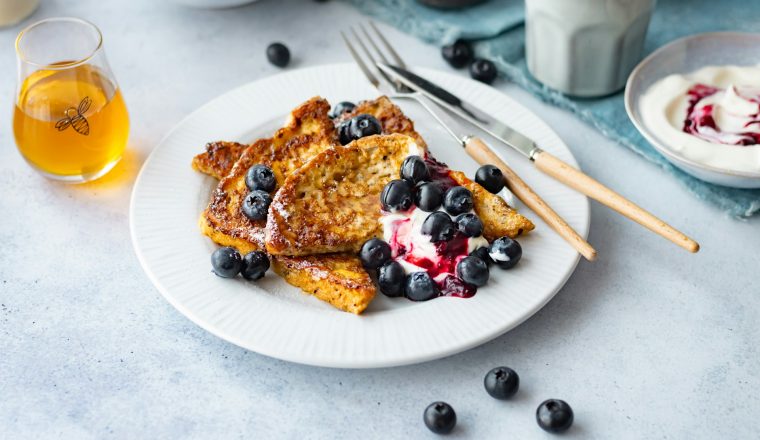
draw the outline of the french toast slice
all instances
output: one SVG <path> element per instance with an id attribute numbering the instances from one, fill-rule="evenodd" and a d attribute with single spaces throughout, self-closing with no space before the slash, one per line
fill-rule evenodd
<path id="1" fill-rule="evenodd" d="M 248 146 L 237 142 L 219 141 L 206 144 L 204 152 L 195 156 L 192 161 L 192 166 L 195 170 L 213 177 L 220 180 L 226 176 Z"/>
<path id="2" fill-rule="evenodd" d="M 271 256 L 273 270 L 290 284 L 342 310 L 356 314 L 360 314 L 364 311 L 375 296 L 376 288 L 370 277 L 355 254 L 347 253 L 334 253 L 304 256 L 289 256 L 281 255 Z"/>
<path id="3" fill-rule="evenodd" d="M 220 245 L 236 247 L 242 253 L 264 249 L 264 229 L 266 221 L 252 221 L 241 212 L 243 200 L 249 191 L 245 183 L 245 176 L 249 168 L 256 164 L 265 164 L 273 170 L 278 183 L 282 183 L 289 174 L 318 153 L 336 144 L 337 142 L 334 124 L 328 116 L 330 106 L 325 99 L 315 97 L 294 109 L 284 127 L 278 130 L 272 138 L 258 140 L 246 148 L 226 176 L 221 179 L 211 198 L 210 204 L 203 214 L 200 223 L 202 232 Z M 209 163 L 220 164 L 225 162 L 213 160 L 209 154 L 201 154 L 192 161 L 196 165 Z"/>
<path id="4" fill-rule="evenodd" d="M 534 224 L 527 218 L 520 214 L 507 203 L 503 198 L 488 191 L 480 185 L 467 177 L 462 171 L 449 171 L 449 177 L 459 185 L 465 187 L 473 193 L 473 210 L 483 223 L 483 235 L 489 242 L 504 236 L 514 238 L 534 229 Z"/>
<path id="5" fill-rule="evenodd" d="M 402 134 L 369 136 L 356 140 L 345 146 L 340 146 L 323 151 L 287 178 L 274 197 L 269 209 L 265 239 L 267 250 L 271 255 L 305 255 L 334 252 L 357 252 L 365 241 L 381 234 L 379 219 L 381 214 L 380 194 L 384 186 L 393 179 L 397 179 L 402 162 L 410 154 L 424 155 L 425 151 L 419 147 L 414 139 Z"/>

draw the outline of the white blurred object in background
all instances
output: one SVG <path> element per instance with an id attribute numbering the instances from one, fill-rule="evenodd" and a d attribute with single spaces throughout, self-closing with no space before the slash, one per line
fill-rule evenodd
<path id="1" fill-rule="evenodd" d="M 602 96 L 620 90 L 624 85 L 629 74 L 641 58 L 645 37 L 652 12 L 655 6 L 655 0 L 526 0 L 526 53 L 528 69 L 537 80 L 550 87 L 570 95 L 584 97 Z"/>
<path id="2" fill-rule="evenodd" d="M 19 22 L 33 13 L 39 4 L 39 0 L 0 0 L 0 27 L 13 25 Z"/>

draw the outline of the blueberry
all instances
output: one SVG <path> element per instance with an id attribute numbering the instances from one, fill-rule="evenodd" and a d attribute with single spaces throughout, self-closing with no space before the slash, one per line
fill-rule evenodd
<path id="1" fill-rule="evenodd" d="M 428 215 L 421 227 L 421 231 L 423 234 L 431 236 L 431 242 L 450 241 L 456 233 L 457 229 L 456 224 L 451 219 L 449 215 L 444 212 L 437 211 Z"/>
<path id="2" fill-rule="evenodd" d="M 374 116 L 367 114 L 360 114 L 347 121 L 346 135 L 352 140 L 360 139 L 367 136 L 381 134 L 382 130 L 382 126 L 378 120 Z"/>
<path id="3" fill-rule="evenodd" d="M 413 203 L 412 190 L 411 186 L 406 180 L 396 179 L 386 184 L 381 193 L 381 204 L 383 209 L 390 212 L 405 211 L 409 209 Z"/>
<path id="4" fill-rule="evenodd" d="M 456 425 L 456 414 L 453 408 L 447 403 L 439 401 L 431 404 L 424 411 L 423 419 L 426 426 L 433 432 L 437 434 L 447 434 L 451 432 Z"/>
<path id="5" fill-rule="evenodd" d="M 346 101 L 344 101 L 335 105 L 332 110 L 328 116 L 333 119 L 341 116 L 346 113 L 353 111 L 356 107 L 354 103 Z"/>
<path id="6" fill-rule="evenodd" d="M 376 269 L 384 265 L 390 261 L 391 257 L 391 249 L 388 243 L 378 238 L 373 238 L 366 241 L 362 246 L 359 253 L 360 259 L 364 267 L 368 269 Z"/>
<path id="7" fill-rule="evenodd" d="M 342 145 L 346 145 L 353 140 L 349 133 L 350 120 L 346 120 L 341 123 L 338 127 L 338 135 L 339 141 Z"/>
<path id="8" fill-rule="evenodd" d="M 439 293 L 438 287 L 427 272 L 414 272 L 407 276 L 405 283 L 405 296 L 414 301 L 426 301 L 437 297 Z"/>
<path id="9" fill-rule="evenodd" d="M 415 205 L 420 209 L 427 212 L 432 212 L 438 210 L 442 203 L 443 197 L 443 192 L 438 184 L 431 182 L 425 182 L 417 186 L 414 198 Z"/>
<path id="10" fill-rule="evenodd" d="M 497 69 L 493 62 L 483 59 L 477 59 L 471 63 L 469 69 L 471 77 L 476 80 L 487 84 L 491 84 L 497 76 Z"/>
<path id="11" fill-rule="evenodd" d="M 381 292 L 387 296 L 392 297 L 396 297 L 403 296 L 404 292 L 406 278 L 406 274 L 401 264 L 395 261 L 391 261 L 378 269 L 378 284 Z"/>
<path id="12" fill-rule="evenodd" d="M 505 185 L 505 179 L 500 169 L 492 165 L 482 165 L 477 171 L 475 175 L 475 181 L 488 191 L 495 194 L 501 191 Z"/>
<path id="13" fill-rule="evenodd" d="M 290 52 L 288 48 L 282 43 L 277 42 L 269 45 L 266 50 L 267 60 L 274 65 L 280 67 L 285 67 L 289 63 L 290 59 Z"/>
<path id="14" fill-rule="evenodd" d="M 476 214 L 472 213 L 465 213 L 457 216 L 454 221 L 457 225 L 460 232 L 467 237 L 477 237 L 482 235 L 484 227 L 482 222 Z"/>
<path id="15" fill-rule="evenodd" d="M 242 208 L 241 208 L 244 215 L 251 220 L 264 220 L 267 216 L 269 206 L 272 200 L 271 196 L 267 192 L 260 190 L 253 190 L 247 195 L 243 201 Z"/>
<path id="16" fill-rule="evenodd" d="M 274 190 L 276 185 L 276 181 L 274 173 L 272 169 L 262 164 L 258 164 L 251 167 L 247 172 L 245 178 L 245 183 L 249 190 L 261 190 L 266 192 L 270 192 Z"/>
<path id="17" fill-rule="evenodd" d="M 547 432 L 556 433 L 560 433 L 565 431 L 573 424 L 574 415 L 571 407 L 565 401 L 557 399 L 550 399 L 541 403 L 537 409 L 536 414 L 536 419 L 539 426 Z"/>
<path id="18" fill-rule="evenodd" d="M 519 388 L 519 375 L 511 368 L 502 366 L 494 368 L 487 373 L 484 379 L 484 385 L 487 392 L 493 398 L 501 400 L 507 400 L 516 394 Z"/>
<path id="19" fill-rule="evenodd" d="M 257 280 L 263 277 L 270 266 L 270 262 L 265 252 L 259 251 L 254 251 L 247 254 L 243 257 L 243 267 L 241 271 L 243 278 L 250 280 Z"/>
<path id="20" fill-rule="evenodd" d="M 505 236 L 493 241 L 489 248 L 489 255 L 496 265 L 504 269 L 509 269 L 515 266 L 521 258 L 522 252 L 521 246 L 517 241 Z"/>
<path id="21" fill-rule="evenodd" d="M 441 52 L 444 59 L 454 68 L 460 68 L 465 66 L 473 58 L 473 52 L 472 48 L 468 42 L 460 39 L 449 45 L 443 46 Z"/>
<path id="22" fill-rule="evenodd" d="M 469 211 L 473 209 L 473 197 L 471 192 L 467 189 L 461 186 L 455 186 L 447 190 L 444 196 L 443 205 L 447 212 L 452 215 L 458 215 Z"/>
<path id="23" fill-rule="evenodd" d="M 234 278 L 241 270 L 243 266 L 243 261 L 238 251 L 231 247 L 222 247 L 212 253 L 211 258 L 212 267 L 215 274 L 224 278 Z"/>
<path id="24" fill-rule="evenodd" d="M 413 185 L 430 179 L 429 171 L 425 162 L 420 156 L 413 155 L 407 157 L 403 162 L 401 166 L 400 173 L 401 178 L 410 181 Z"/>
<path id="25" fill-rule="evenodd" d="M 487 266 L 491 266 L 493 264 L 493 260 L 490 257 L 489 252 L 489 248 L 486 246 L 480 247 L 472 251 L 469 255 L 471 256 L 475 256 L 479 258 L 484 262 L 485 262 Z"/>
<path id="26" fill-rule="evenodd" d="M 481 287 L 487 283 L 489 276 L 489 270 L 487 264 L 482 260 L 476 256 L 467 256 L 458 263 L 456 268 L 457 276 L 466 283 L 477 287 Z"/>

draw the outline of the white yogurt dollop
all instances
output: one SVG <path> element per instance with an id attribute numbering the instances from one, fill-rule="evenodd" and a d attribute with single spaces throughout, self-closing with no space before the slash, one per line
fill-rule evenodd
<path id="1" fill-rule="evenodd" d="M 687 75 L 670 75 L 656 82 L 641 96 L 641 113 L 644 124 L 669 148 L 690 160 L 726 170 L 756 172 L 760 171 L 760 145 L 757 141 L 760 130 L 760 67 L 718 66 L 709 66 Z"/>

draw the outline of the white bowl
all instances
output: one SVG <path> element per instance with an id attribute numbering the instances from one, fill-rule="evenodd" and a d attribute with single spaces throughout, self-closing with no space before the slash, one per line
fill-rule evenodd
<path id="1" fill-rule="evenodd" d="M 760 62 L 760 34 L 725 32 L 714 32 L 695 35 L 679 39 L 660 48 L 641 61 L 628 78 L 625 91 L 625 106 L 629 117 L 638 130 L 658 152 L 680 169 L 702 180 L 721 185 L 740 188 L 760 188 L 760 172 L 742 172 L 705 165 L 686 158 L 667 147 L 666 143 L 646 127 L 641 118 L 640 98 L 651 85 L 663 77 L 673 74 L 687 74 L 709 65 L 724 65 L 757 66 Z"/>

